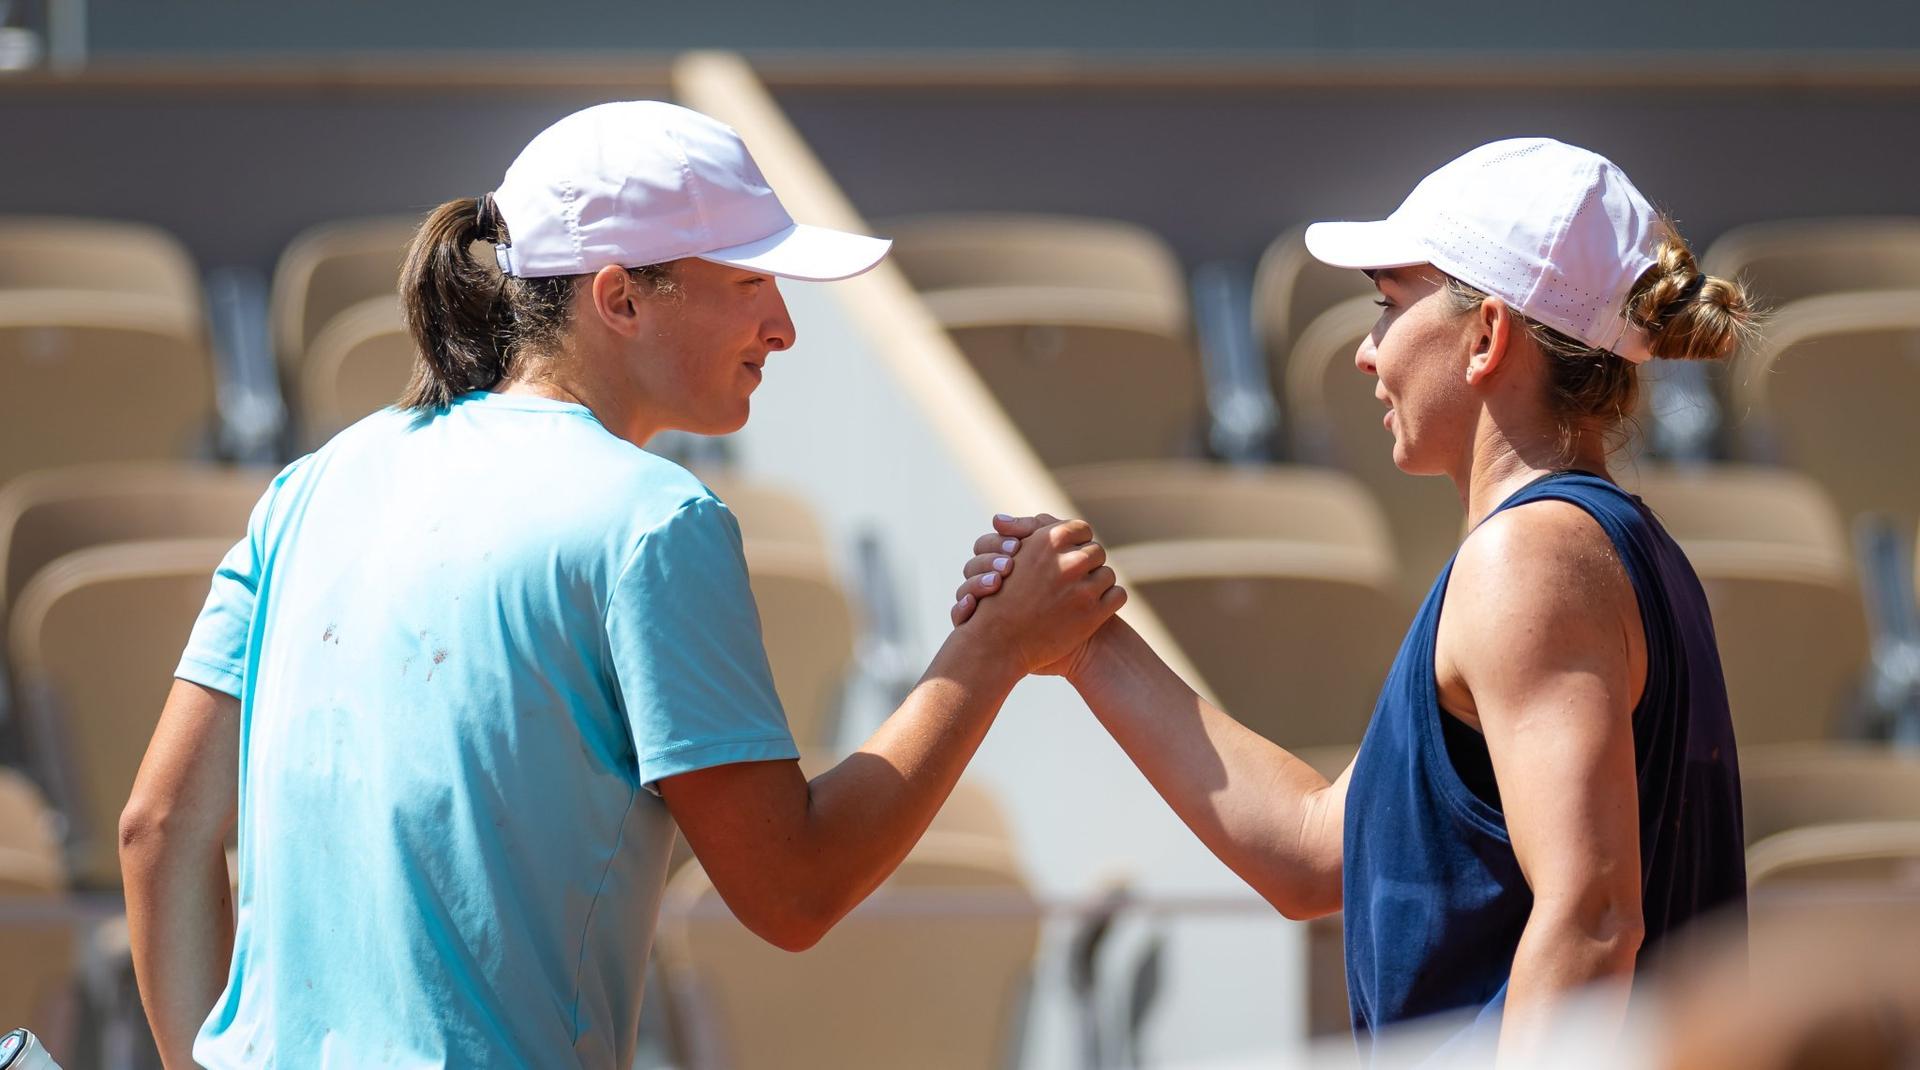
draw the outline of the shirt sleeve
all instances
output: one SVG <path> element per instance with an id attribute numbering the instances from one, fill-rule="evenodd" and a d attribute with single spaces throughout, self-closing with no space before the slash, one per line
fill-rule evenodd
<path id="1" fill-rule="evenodd" d="M 301 462 L 295 461 L 275 478 L 252 510 L 246 535 L 230 550 L 215 570 L 208 598 L 194 626 L 175 674 L 177 678 L 241 698 L 245 683 L 248 649 L 256 596 L 262 578 L 267 521 L 276 493 Z"/>
<path id="2" fill-rule="evenodd" d="M 798 758 L 797 750 L 773 684 L 748 575 L 738 523 L 724 505 L 708 496 L 690 502 L 644 536 L 616 581 L 606 618 L 613 667 L 638 756 L 641 783 L 656 793 L 659 779 L 728 763 Z"/>

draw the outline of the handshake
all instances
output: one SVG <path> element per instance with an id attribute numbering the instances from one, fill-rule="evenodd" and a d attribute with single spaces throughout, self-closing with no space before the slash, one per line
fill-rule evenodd
<path id="1" fill-rule="evenodd" d="M 1028 518 L 997 515 L 993 520 L 994 530 L 975 541 L 950 613 L 956 629 L 980 632 L 982 638 L 1004 649 L 1024 673 L 1071 676 L 1086 665 L 1093 635 L 1127 602 L 1127 592 L 1117 584 L 1104 547 L 1094 540 L 1091 526 L 1079 519 L 1062 520 L 1043 513 Z"/>

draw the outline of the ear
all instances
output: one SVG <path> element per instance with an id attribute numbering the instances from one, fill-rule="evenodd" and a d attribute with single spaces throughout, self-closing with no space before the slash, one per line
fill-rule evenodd
<path id="1" fill-rule="evenodd" d="M 645 307 L 643 296 L 627 271 L 617 266 L 608 266 L 602 268 L 589 279 L 586 288 L 586 302 L 598 320 L 615 333 L 627 337 L 635 337 L 641 332 L 643 311 Z"/>
<path id="2" fill-rule="evenodd" d="M 1466 372 L 1466 379 L 1469 385 L 1478 386 L 1501 366 L 1509 352 L 1512 333 L 1516 326 L 1514 313 L 1501 297 L 1487 297 L 1472 316 L 1473 337 Z"/>

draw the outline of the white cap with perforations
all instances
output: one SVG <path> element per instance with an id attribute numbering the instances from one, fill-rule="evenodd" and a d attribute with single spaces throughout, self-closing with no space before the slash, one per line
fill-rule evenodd
<path id="1" fill-rule="evenodd" d="M 827 281 L 855 276 L 878 264 L 890 247 L 890 241 L 794 222 L 733 129 L 701 113 L 656 100 L 605 103 L 570 114 L 534 137 L 509 168 L 492 198 L 511 240 L 496 247 L 501 271 L 519 278 L 585 274 L 607 266 L 638 267 L 691 257 L 800 280 Z"/>
<path id="2" fill-rule="evenodd" d="M 1520 138 L 1494 142 L 1472 150 L 1428 175 L 1387 219 L 1369 222 L 1321 222 L 1308 227 L 1304 241 L 1314 257 L 1333 266 L 1369 270 L 1429 264 L 1507 303 L 1521 314 L 1590 345 L 1639 364 L 1653 356 L 1646 333 L 1629 322 L 1624 305 L 1639 277 L 1656 262 L 1655 245 L 1662 232 L 1660 216 L 1617 166 L 1596 153 L 1548 138 Z"/>

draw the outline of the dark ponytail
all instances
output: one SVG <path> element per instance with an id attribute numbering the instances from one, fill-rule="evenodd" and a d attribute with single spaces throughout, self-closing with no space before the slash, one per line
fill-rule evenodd
<path id="1" fill-rule="evenodd" d="M 418 354 L 411 380 L 399 405 L 419 412 L 445 407 L 463 393 L 490 389 L 517 372 L 522 359 L 543 359 L 563 350 L 575 291 L 588 274 L 523 278 L 501 275 L 491 256 L 475 257 L 470 249 L 475 242 L 508 245 L 512 238 L 490 195 L 451 201 L 434 210 L 420 226 L 408 248 L 399 283 L 402 312 Z M 646 284 L 654 295 L 675 296 L 679 293 L 671 262 L 625 269 L 634 280 Z"/>
<path id="2" fill-rule="evenodd" d="M 399 283 L 403 314 L 417 351 L 415 369 L 400 405 L 416 411 L 444 407 L 460 394 L 491 388 L 506 375 L 512 354 L 513 315 L 500 274 L 472 255 L 472 243 L 504 239 L 489 196 L 449 201 L 432 212 L 418 229 L 407 251 Z M 482 215 L 490 226 L 482 227 Z"/>

